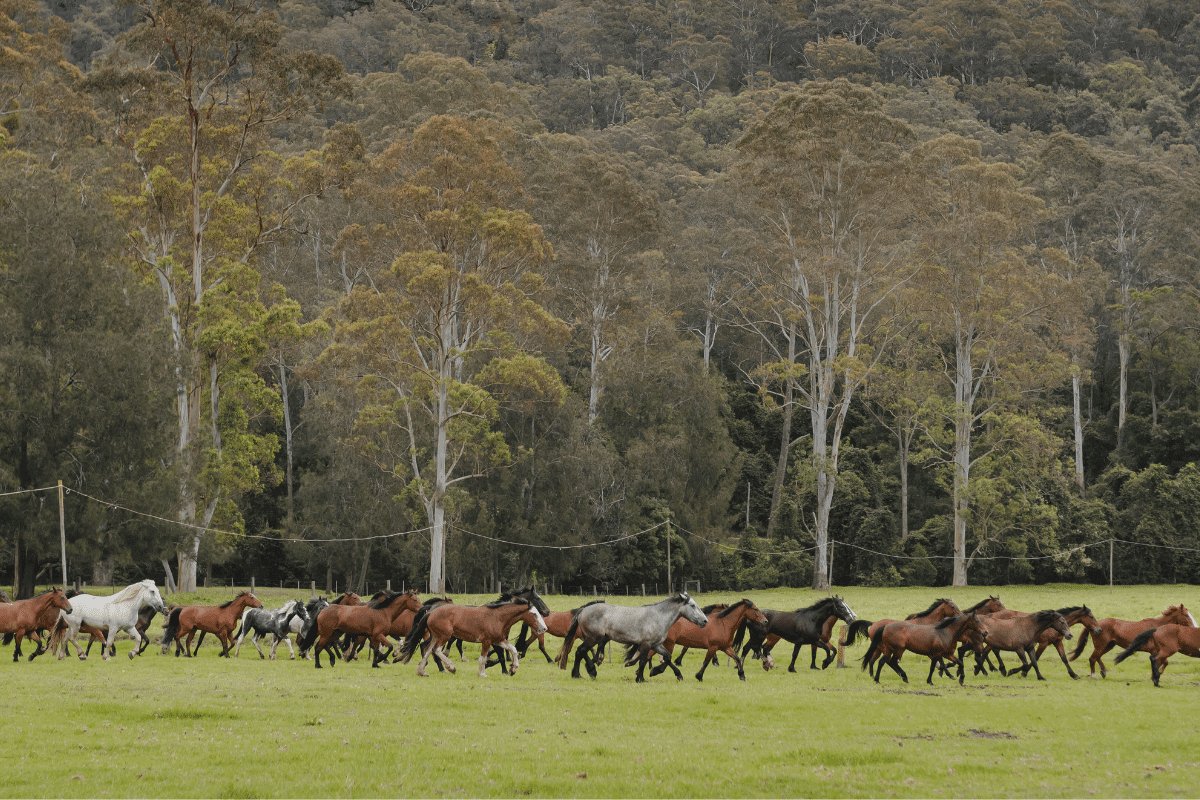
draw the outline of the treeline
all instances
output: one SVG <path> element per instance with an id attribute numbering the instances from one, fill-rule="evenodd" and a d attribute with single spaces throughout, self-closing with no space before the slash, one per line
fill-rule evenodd
<path id="1" fill-rule="evenodd" d="M 672 581 L 729 587 L 1108 581 L 1111 538 L 1117 582 L 1193 581 L 1200 542 L 1200 335 L 1197 330 L 1198 3 L 626 3 L 259 2 L 0 0 L 0 375 L 0 532 L 18 596 L 58 574 L 58 504 L 47 488 L 64 481 L 71 576 L 101 584 L 151 575 L 186 589 L 205 579 L 377 586 L 385 580 L 471 592 L 535 580 L 568 590 L 666 584 L 669 536 Z"/>

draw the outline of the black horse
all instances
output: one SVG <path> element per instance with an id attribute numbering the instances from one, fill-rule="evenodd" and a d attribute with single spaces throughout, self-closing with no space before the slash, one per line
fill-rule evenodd
<path id="1" fill-rule="evenodd" d="M 814 645 L 826 651 L 826 658 L 821 668 L 827 668 L 836 656 L 837 649 L 822 641 L 823 629 L 827 620 L 834 616 L 849 624 L 856 620 L 857 616 L 840 596 L 824 598 L 811 606 L 791 612 L 762 609 L 768 620 L 764 623 L 747 622 L 738 632 L 733 643 L 734 648 L 741 647 L 745 632 L 749 632 L 749 638 L 741 653 L 743 660 L 750 651 L 760 652 L 766 670 L 775 664 L 770 652 L 776 642 L 783 639 L 793 643 L 794 649 L 788 671 L 795 672 L 795 664 L 801 648 L 806 645 Z"/>

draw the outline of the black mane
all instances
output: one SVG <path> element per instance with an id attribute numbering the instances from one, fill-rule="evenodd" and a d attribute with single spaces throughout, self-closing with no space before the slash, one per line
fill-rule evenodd
<path id="1" fill-rule="evenodd" d="M 719 603 L 715 603 L 702 607 L 702 613 L 708 615 L 720 610 L 726 610 L 730 608 L 729 604 Z"/>
<path id="2" fill-rule="evenodd" d="M 729 615 L 739 608 L 753 603 L 748 599 L 745 598 L 731 605 L 719 614 L 717 618 L 723 618 Z"/>
<path id="3" fill-rule="evenodd" d="M 962 609 L 963 613 L 977 612 L 981 608 L 992 600 L 999 600 L 998 596 L 990 596 L 966 609 Z"/>
<path id="4" fill-rule="evenodd" d="M 796 613 L 804 611 L 811 611 L 816 610 L 824 606 L 835 604 L 835 600 L 831 597 L 826 597 L 806 608 L 800 608 L 796 609 Z"/>
<path id="5" fill-rule="evenodd" d="M 934 629 L 940 629 L 948 627 L 967 615 L 966 613 L 955 616 L 949 617 L 937 623 Z"/>
<path id="6" fill-rule="evenodd" d="M 371 608 L 378 610 L 386 608 L 392 604 L 396 599 L 402 596 L 402 593 L 392 592 L 385 589 L 375 595 L 367 605 Z M 385 596 L 380 597 L 380 593 Z"/>
<path id="7" fill-rule="evenodd" d="M 1076 606 L 1057 609 L 1058 613 L 1065 617 L 1074 612 L 1083 612 L 1088 614 L 1092 613 L 1086 605 L 1081 606 Z"/>
<path id="8" fill-rule="evenodd" d="M 924 611 L 907 616 L 905 619 L 908 620 L 926 616 L 930 614 L 942 604 L 949 602 L 947 598 L 938 598 L 931 604 L 929 608 Z"/>
<path id="9" fill-rule="evenodd" d="M 251 594 L 244 590 L 235 595 L 233 599 L 227 602 L 220 605 L 219 608 L 225 608 L 229 607 L 240 598 L 245 595 Z"/>

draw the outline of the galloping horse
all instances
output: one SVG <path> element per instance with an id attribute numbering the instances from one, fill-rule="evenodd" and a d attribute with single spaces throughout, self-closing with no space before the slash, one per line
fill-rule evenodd
<path id="1" fill-rule="evenodd" d="M 1106 677 L 1107 671 L 1102 659 L 1104 655 L 1115 646 L 1127 647 L 1140 634 L 1147 630 L 1167 624 L 1177 624 L 1185 626 L 1196 627 L 1196 621 L 1181 603 L 1177 606 L 1169 606 L 1158 618 L 1147 618 L 1136 622 L 1111 618 L 1099 619 L 1100 633 L 1093 633 L 1094 649 L 1089 658 L 1090 677 L 1096 678 L 1096 666 L 1099 665 L 1101 677 Z M 1071 662 L 1076 660 L 1081 654 L 1088 640 L 1089 630 L 1085 628 L 1075 651 L 1070 658 Z"/>
<path id="2" fill-rule="evenodd" d="M 821 669 L 827 668 L 836 656 L 836 649 L 820 640 L 826 622 L 831 618 L 840 619 L 849 624 L 857 621 L 857 616 L 841 597 L 834 596 L 821 599 L 809 607 L 790 612 L 762 609 L 767 621 L 763 623 L 748 623 L 738 634 L 733 646 L 740 646 L 743 630 L 749 633 L 747 644 L 740 650 L 743 659 L 750 650 L 761 651 L 764 669 L 770 669 L 775 663 L 771 654 L 772 648 L 781 638 L 795 644 L 788 672 L 795 672 L 795 664 L 802 646 L 811 644 L 826 650 L 826 657 Z"/>
<path id="3" fill-rule="evenodd" d="M 141 639 L 141 643 L 137 650 L 139 656 L 150 645 L 150 638 L 146 633 L 155 616 L 160 613 L 165 613 L 165 607 L 160 609 L 150 605 L 145 605 L 138 611 L 138 620 L 134 626 Z M 106 642 L 107 632 L 86 624 L 80 625 L 80 631 L 89 635 L 89 639 L 84 655 L 90 655 L 90 647 L 97 642 Z M 71 589 L 66 592 L 67 600 L 81 593 Z M 109 656 L 115 656 L 115 644 L 109 648 Z M 59 620 L 56 627 L 65 626 L 65 623 Z"/>
<path id="4" fill-rule="evenodd" d="M 561 638 L 565 638 L 573 617 L 573 611 L 553 611 L 542 616 L 546 628 L 544 632 L 530 634 L 531 629 L 527 623 L 522 622 L 522 626 L 515 645 L 517 651 L 521 657 L 525 657 L 530 646 L 536 640 L 540 650 L 546 659 L 547 663 L 553 663 L 553 659 L 545 649 L 545 635 L 549 634 Z"/>
<path id="5" fill-rule="evenodd" d="M 73 606 L 65 597 L 62 588 L 56 588 L 38 595 L 33 598 L 0 605 L 0 633 L 4 633 L 6 639 L 11 635 L 15 641 L 13 661 L 17 662 L 20 657 L 20 646 L 23 638 L 29 636 L 38 642 L 36 631 L 40 628 L 48 630 L 54 627 L 59 611 L 71 612 Z M 37 654 L 30 655 L 30 661 Z"/>
<path id="6" fill-rule="evenodd" d="M 762 624 L 768 620 L 766 616 L 750 599 L 743 599 L 738 602 L 707 614 L 708 624 L 701 628 L 682 617 L 672 624 L 663 645 L 670 655 L 677 642 L 688 648 L 703 648 L 707 652 L 701 668 L 695 676 L 698 681 L 702 681 L 705 670 L 717 652 L 723 652 L 732 658 L 737 667 L 739 679 L 746 680 L 742 661 L 732 643 L 735 634 L 745 620 Z M 652 668 L 650 676 L 658 675 L 668 667 L 664 663 Z"/>
<path id="7" fill-rule="evenodd" d="M 861 660 L 862 669 L 869 670 L 877 654 L 883 653 L 873 679 L 879 682 L 883 666 L 887 664 L 907 683 L 907 675 L 899 665 L 900 659 L 907 650 L 929 657 L 931 662 L 927 682 L 931 686 L 933 673 L 942 660 L 948 658 L 958 665 L 958 678 L 961 686 L 964 679 L 964 670 L 961 662 L 954 657 L 955 646 L 968 632 L 975 631 L 986 637 L 980 623 L 981 618 L 973 612 L 947 618 L 933 626 L 917 624 L 903 621 L 890 623 L 878 629 L 873 636 L 871 645 Z"/>
<path id="8" fill-rule="evenodd" d="M 605 644 L 611 640 L 628 646 L 635 645 L 638 667 L 636 682 L 645 682 L 644 671 L 651 651 L 664 657 L 679 681 L 683 675 L 673 663 L 663 645 L 671 625 L 681 616 L 700 627 L 707 625 L 707 617 L 687 592 L 682 592 L 659 602 L 634 608 L 611 605 L 605 602 L 593 602 L 579 609 L 564 639 L 564 645 L 555 661 L 565 670 L 576 635 L 583 640 L 577 649 L 572 678 L 579 678 L 580 663 L 584 663 L 591 677 L 597 677 L 596 666 L 599 661 L 588 654 L 595 647 L 602 652 Z M 633 662 L 627 655 L 626 667 Z"/>
<path id="9" fill-rule="evenodd" d="M 130 660 L 141 652 L 141 635 L 137 628 L 141 607 L 148 606 L 160 612 L 165 610 L 165 604 L 153 580 L 147 579 L 126 587 L 114 595 L 105 597 L 86 594 L 76 595 L 72 600 L 73 611 L 61 615 L 66 631 L 55 631 L 59 638 L 58 659 L 64 659 L 68 643 L 74 644 L 80 660 L 86 660 L 87 655 L 79 645 L 77 638 L 81 625 L 85 624 L 95 629 L 107 631 L 107 636 L 102 652 L 102 658 L 108 661 L 116 634 L 119 630 L 124 630 L 134 638 L 135 645 L 129 654 Z"/>
<path id="10" fill-rule="evenodd" d="M 986 658 L 988 652 L 1003 650 L 1016 652 L 1022 663 L 1022 677 L 1026 676 L 1032 667 L 1039 680 L 1045 680 L 1038 666 L 1038 653 L 1034 650 L 1041 636 L 1046 630 L 1053 630 L 1062 638 L 1069 640 L 1072 636 L 1064 616 L 1054 609 L 1047 609 L 1031 614 L 1005 619 L 994 617 L 980 617 L 987 635 L 983 651 L 975 656 L 981 660 Z M 1000 669 L 1003 675 L 1008 674 L 1001 663 Z"/>
<path id="11" fill-rule="evenodd" d="M 186 656 L 192 657 L 191 641 L 197 630 L 212 633 L 220 638 L 222 645 L 220 656 L 228 657 L 233 647 L 232 633 L 246 608 L 262 608 L 261 602 L 250 591 L 241 591 L 234 599 L 219 606 L 181 606 L 170 610 L 162 642 L 162 654 L 166 654 L 172 641 L 176 644 L 176 658 L 185 650 L 180 641 L 186 637 Z"/>
<path id="12" fill-rule="evenodd" d="M 530 599 L 519 598 L 509 595 L 482 606 L 474 607 L 445 603 L 423 607 L 413 623 L 412 630 L 400 649 L 401 661 L 408 664 L 428 630 L 430 643 L 424 648 L 417 670 L 419 676 L 428 677 L 425 668 L 431 654 L 453 675 L 456 671 L 453 662 L 442 650 L 452 638 L 478 643 L 481 647 L 478 673 L 479 677 L 487 677 L 485 669 L 489 652 L 496 646 L 509 652 L 513 660 L 507 674 L 515 675 L 519 664 L 519 657 L 515 648 L 507 641 L 510 629 L 520 617 L 532 612 L 535 631 L 545 631 L 545 625 L 537 604 Z"/>
<path id="13" fill-rule="evenodd" d="M 316 668 L 321 668 L 321 651 L 326 650 L 329 654 L 331 667 L 336 664 L 337 657 L 332 647 L 339 632 L 343 632 L 357 636 L 365 636 L 370 642 L 373 654 L 371 667 L 376 668 L 395 648 L 386 638 L 395 618 L 407 609 L 416 611 L 422 607 L 414 589 L 400 593 L 384 591 L 382 597 L 360 606 L 331 605 L 318 613 L 316 621 L 302 645 L 315 639 L 314 656 Z"/>
<path id="14" fill-rule="evenodd" d="M 950 617 L 958 616 L 964 613 L 950 598 L 938 598 L 924 611 L 908 615 L 903 621 L 915 624 L 934 625 Z M 852 643 L 860 632 L 865 634 L 868 640 L 872 639 L 877 631 L 886 625 L 900 620 L 884 618 L 876 621 L 858 620 L 850 625 L 847 634 L 847 645 Z"/>
<path id="15" fill-rule="evenodd" d="M 1159 681 L 1170 657 L 1180 652 L 1189 657 L 1200 658 L 1200 627 L 1166 624 L 1139 634 L 1124 651 L 1117 655 L 1114 661 L 1118 664 L 1134 653 L 1141 651 L 1149 651 L 1152 680 L 1155 686 L 1160 686 Z"/>
<path id="16" fill-rule="evenodd" d="M 239 657 L 242 643 L 247 633 L 251 633 L 251 642 L 262 658 L 266 658 L 257 640 L 260 636 L 270 634 L 274 637 L 270 650 L 270 659 L 275 661 L 277 648 L 281 642 L 286 642 L 293 661 L 295 657 L 295 651 L 288 636 L 291 631 L 291 623 L 295 620 L 307 621 L 307 611 L 304 604 L 298 600 L 290 600 L 279 609 L 271 610 L 249 608 L 243 614 L 234 657 Z"/>
<path id="17" fill-rule="evenodd" d="M 1039 660 L 1047 647 L 1054 645 L 1071 678 L 1078 679 L 1069 662 L 1063 646 L 1063 635 L 1053 626 L 1042 631 L 1037 640 L 1037 649 L 1034 660 Z M 1064 617 L 1068 628 L 1080 623 L 1084 627 L 1086 632 L 1097 633 L 1101 631 L 1099 624 L 1087 606 L 1062 607 L 1056 611 Z M 1011 619 L 1015 617 L 1029 616 L 1029 613 L 1007 609 L 990 616 L 996 619 Z M 1007 674 L 999 652 L 994 650 L 1001 674 Z M 986 662 L 987 656 L 985 648 L 981 647 L 976 651 Z M 977 658 L 976 673 L 984 672 Z"/>
<path id="18" fill-rule="evenodd" d="M 309 650 L 316 639 L 316 633 L 309 633 L 315 631 L 316 619 L 321 610 L 332 605 L 342 605 L 351 606 L 362 605 L 360 596 L 352 592 L 348 592 L 331 601 L 323 597 L 314 597 L 305 604 L 308 619 L 302 623 L 300 631 L 296 641 L 301 658 L 307 660 L 309 656 Z"/>

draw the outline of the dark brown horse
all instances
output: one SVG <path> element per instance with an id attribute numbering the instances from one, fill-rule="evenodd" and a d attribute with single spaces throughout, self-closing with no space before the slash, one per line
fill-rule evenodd
<path id="1" fill-rule="evenodd" d="M 429 643 L 424 647 L 417 671 L 418 676 L 428 677 L 425 667 L 432 653 L 452 675 L 456 672 L 453 662 L 444 654 L 443 649 L 452 638 L 481 644 L 478 675 L 487 678 L 485 670 L 488 654 L 495 645 L 510 653 L 512 660 L 508 673 L 514 676 L 519 665 L 519 655 L 508 639 L 510 628 L 526 614 L 533 613 L 534 631 L 545 631 L 544 620 L 533 601 L 522 598 L 506 596 L 479 607 L 459 606 L 449 602 L 424 608 L 414 621 L 410 636 L 406 638 L 400 652 L 402 663 L 408 663 L 429 631 Z"/>
<path id="2" fill-rule="evenodd" d="M 744 621 L 763 623 L 767 620 L 766 616 L 750 599 L 743 599 L 735 603 L 707 613 L 707 625 L 700 627 L 681 617 L 675 621 L 669 629 L 663 645 L 670 655 L 677 643 L 689 648 L 705 648 L 706 655 L 701 668 L 695 677 L 702 682 L 705 670 L 717 652 L 722 652 L 732 658 L 737 668 L 739 679 L 746 680 L 742 662 L 733 644 L 735 634 Z M 668 667 L 665 662 L 651 669 L 651 676 L 658 675 Z"/>
<path id="3" fill-rule="evenodd" d="M 169 612 L 162 642 L 162 653 L 166 655 L 173 640 L 176 645 L 175 656 L 185 651 L 188 658 L 192 657 L 191 641 L 197 631 L 212 633 L 221 639 L 222 649 L 220 656 L 228 657 L 234 645 L 233 632 L 246 608 L 262 608 L 261 602 L 250 591 L 242 591 L 232 600 L 218 606 L 204 606 L 196 605 L 176 607 Z M 180 642 L 186 638 L 185 647 Z"/>
<path id="4" fill-rule="evenodd" d="M 1159 680 L 1168 663 L 1168 659 L 1178 652 L 1190 657 L 1200 658 L 1200 628 L 1175 624 L 1167 624 L 1143 632 L 1133 639 L 1129 646 L 1114 658 L 1114 662 L 1118 664 L 1138 651 L 1149 651 L 1152 680 L 1155 686 L 1160 686 Z"/>
<path id="5" fill-rule="evenodd" d="M 1094 649 L 1089 658 L 1090 677 L 1096 678 L 1096 668 L 1099 664 L 1101 677 L 1106 677 L 1107 671 L 1102 659 L 1107 652 L 1117 646 L 1128 647 L 1133 640 L 1147 630 L 1167 624 L 1176 624 L 1196 628 L 1196 621 L 1182 604 L 1177 606 L 1169 606 L 1160 616 L 1136 621 L 1127 621 L 1114 618 L 1106 618 L 1098 621 L 1101 632 L 1092 634 Z M 1088 640 L 1090 631 L 1085 628 L 1075 651 L 1069 659 L 1075 661 L 1081 654 Z"/>
<path id="6" fill-rule="evenodd" d="M 404 608 L 400 612 L 392 621 L 391 626 L 386 635 L 397 640 L 401 640 L 408 635 L 414 618 L 420 606 L 414 609 L 410 604 L 406 603 Z M 343 652 L 342 657 L 344 661 L 349 662 L 356 659 L 359 653 L 368 640 L 365 635 L 354 636 L 346 633 L 346 638 L 342 643 Z M 381 590 L 373 595 L 370 602 L 375 602 L 386 596 L 386 590 Z M 413 598 L 420 602 L 416 590 L 411 590 Z M 443 598 L 432 598 L 435 603 Z"/>
<path id="7" fill-rule="evenodd" d="M 977 654 L 977 658 L 984 659 L 989 652 L 1002 650 L 1016 652 L 1022 663 L 1022 677 L 1026 676 L 1032 667 L 1039 680 L 1044 680 L 1037 663 L 1039 651 L 1034 651 L 1043 633 L 1052 630 L 1061 638 L 1068 639 L 1073 638 L 1070 629 L 1063 615 L 1054 609 L 1046 609 L 1032 614 L 1015 616 L 1005 619 L 995 616 L 981 617 L 983 629 L 987 632 L 984 650 Z M 1001 664 L 1001 674 L 1009 674 Z"/>
<path id="8" fill-rule="evenodd" d="M 955 649 L 958 642 L 971 632 L 975 631 L 986 637 L 987 633 L 983 631 L 980 616 L 970 613 L 947 618 L 932 626 L 903 621 L 890 623 L 878 629 L 873 636 L 871 645 L 861 660 L 863 670 L 869 670 L 876 656 L 882 653 L 874 678 L 878 684 L 883 667 L 886 663 L 907 683 L 907 676 L 898 663 L 905 652 L 910 650 L 930 658 L 930 668 L 926 683 L 933 684 L 932 678 L 935 670 L 945 658 L 958 665 L 958 679 L 961 686 L 964 679 L 964 670 L 961 662 L 955 658 Z"/>
<path id="9" fill-rule="evenodd" d="M 767 609 L 762 609 L 767 619 L 764 623 L 750 622 L 740 628 L 734 642 L 734 647 L 741 647 L 742 659 L 751 650 L 761 654 L 764 669 L 770 670 L 775 664 L 771 651 L 774 645 L 782 639 L 793 643 L 794 647 L 788 671 L 795 672 L 795 665 L 801 648 L 805 645 L 815 645 L 822 648 L 827 654 L 822 668 L 827 667 L 836 656 L 836 649 L 820 639 L 828 619 L 840 619 L 847 623 L 855 623 L 858 617 L 840 595 L 820 599 L 811 606 L 790 612 Z M 743 632 L 748 633 L 747 642 L 742 648 Z"/>
<path id="10" fill-rule="evenodd" d="M 1035 659 L 1039 660 L 1046 649 L 1051 646 L 1055 647 L 1071 678 L 1078 680 L 1079 676 L 1073 671 L 1063 646 L 1064 636 L 1054 627 L 1044 629 L 1038 637 Z M 1084 626 L 1084 630 L 1093 634 L 1100 632 L 1099 623 L 1087 606 L 1063 607 L 1057 610 L 1064 618 L 1068 627 L 1078 624 Z M 991 615 L 995 619 L 1010 619 L 1020 616 L 1030 616 L 1029 612 L 1023 612 L 1007 609 Z M 1007 675 L 999 651 L 987 651 L 995 653 L 1001 673 Z M 980 658 L 987 659 L 985 648 L 979 648 L 977 652 Z M 976 672 L 984 672 L 977 663 Z"/>
<path id="11" fill-rule="evenodd" d="M 406 610 L 417 611 L 423 607 L 414 590 L 408 590 L 402 593 L 388 592 L 364 605 L 355 606 L 331 605 L 318 613 L 315 627 L 310 629 L 309 637 L 315 637 L 316 641 L 313 651 L 316 668 L 321 668 L 321 652 L 325 649 L 329 654 L 330 666 L 334 666 L 337 659 L 333 646 L 339 633 L 363 636 L 369 641 L 373 652 L 372 667 L 376 668 L 395 648 L 387 639 L 387 635 L 395 619 Z"/>
<path id="12" fill-rule="evenodd" d="M 28 636 L 38 643 L 38 649 L 30 656 L 30 660 L 42 651 L 38 630 L 51 630 L 57 623 L 59 610 L 70 612 L 72 607 L 61 588 L 55 588 L 28 599 L 0 605 L 0 633 L 4 634 L 6 639 L 11 635 L 15 643 L 13 661 L 17 662 L 21 656 L 20 646 L 23 639 Z"/>

